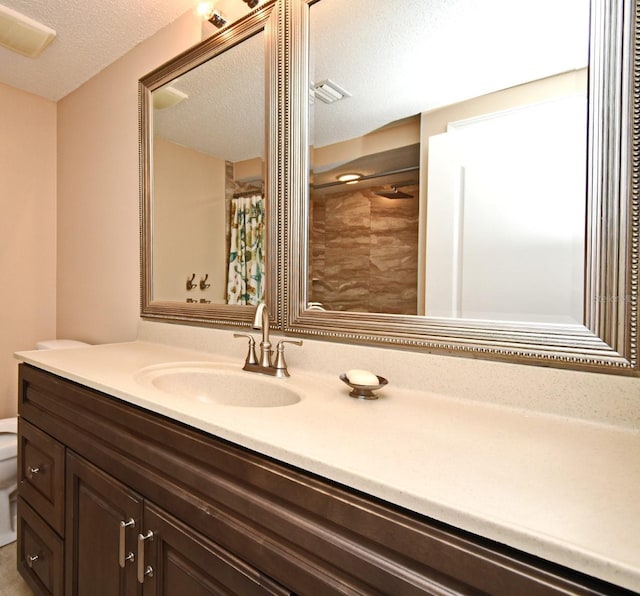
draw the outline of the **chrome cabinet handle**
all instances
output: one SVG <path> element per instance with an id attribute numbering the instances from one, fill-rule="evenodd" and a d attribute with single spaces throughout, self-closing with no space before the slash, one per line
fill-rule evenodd
<path id="1" fill-rule="evenodd" d="M 28 466 L 26 472 L 26 474 L 27 478 L 31 479 L 37 474 L 41 472 L 41 471 L 40 467 L 36 467 Z"/>
<path id="2" fill-rule="evenodd" d="M 33 563 L 37 560 L 39 559 L 39 555 L 28 555 L 27 554 L 26 559 L 27 566 L 31 569 L 33 568 Z"/>
<path id="3" fill-rule="evenodd" d="M 145 557 L 145 540 L 153 540 L 154 534 L 150 529 L 146 534 L 138 534 L 137 575 L 138 582 L 142 584 L 144 581 L 145 576 L 153 577 L 153 569 L 150 565 L 145 566 L 144 555 Z"/>
<path id="4" fill-rule="evenodd" d="M 129 552 L 129 553 L 125 555 L 126 545 L 126 528 L 135 528 L 135 521 L 131 518 L 127 521 L 120 521 L 119 528 L 119 564 L 121 568 L 124 568 L 127 561 L 134 562 L 135 556 L 133 552 Z"/>

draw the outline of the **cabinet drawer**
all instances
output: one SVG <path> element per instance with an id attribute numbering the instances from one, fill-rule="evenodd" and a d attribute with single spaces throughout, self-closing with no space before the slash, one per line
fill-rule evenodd
<path id="1" fill-rule="evenodd" d="M 19 494 L 60 536 L 64 536 L 64 503 L 65 447 L 47 434 L 20 418 L 19 423 L 19 441 L 18 448 L 19 470 Z"/>
<path id="2" fill-rule="evenodd" d="M 36 594 L 50 594 L 54 596 L 63 595 L 63 542 L 23 499 L 18 499 L 18 570 Z"/>

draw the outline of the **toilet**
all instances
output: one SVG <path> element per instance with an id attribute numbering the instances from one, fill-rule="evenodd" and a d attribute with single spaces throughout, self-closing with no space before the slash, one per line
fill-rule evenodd
<path id="1" fill-rule="evenodd" d="M 16 515 L 17 459 L 18 442 L 17 431 L 17 417 L 0 419 L 0 547 L 12 542 L 16 539 Z M 87 346 L 88 344 L 78 341 L 61 339 L 63 340 L 47 340 L 36 343 L 37 349 L 66 349 Z"/>

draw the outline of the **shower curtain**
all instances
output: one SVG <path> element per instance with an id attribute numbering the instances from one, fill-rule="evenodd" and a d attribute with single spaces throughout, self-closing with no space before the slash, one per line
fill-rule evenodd
<path id="1" fill-rule="evenodd" d="M 265 207 L 262 195 L 258 194 L 252 196 L 233 198 L 231 204 L 230 222 L 231 226 L 227 294 L 227 303 L 237 305 L 256 305 L 264 300 L 264 283 L 265 269 L 264 254 L 265 232 Z"/>

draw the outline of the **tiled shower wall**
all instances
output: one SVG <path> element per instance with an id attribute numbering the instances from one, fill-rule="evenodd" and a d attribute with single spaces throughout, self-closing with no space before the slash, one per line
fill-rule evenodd
<path id="1" fill-rule="evenodd" d="M 418 186 L 402 186 L 401 191 L 413 195 L 413 199 L 389 199 L 378 196 L 370 189 L 311 198 L 311 225 L 310 301 L 319 302 L 327 310 L 406 314 L 417 314 L 418 232 L 419 201 Z"/>

